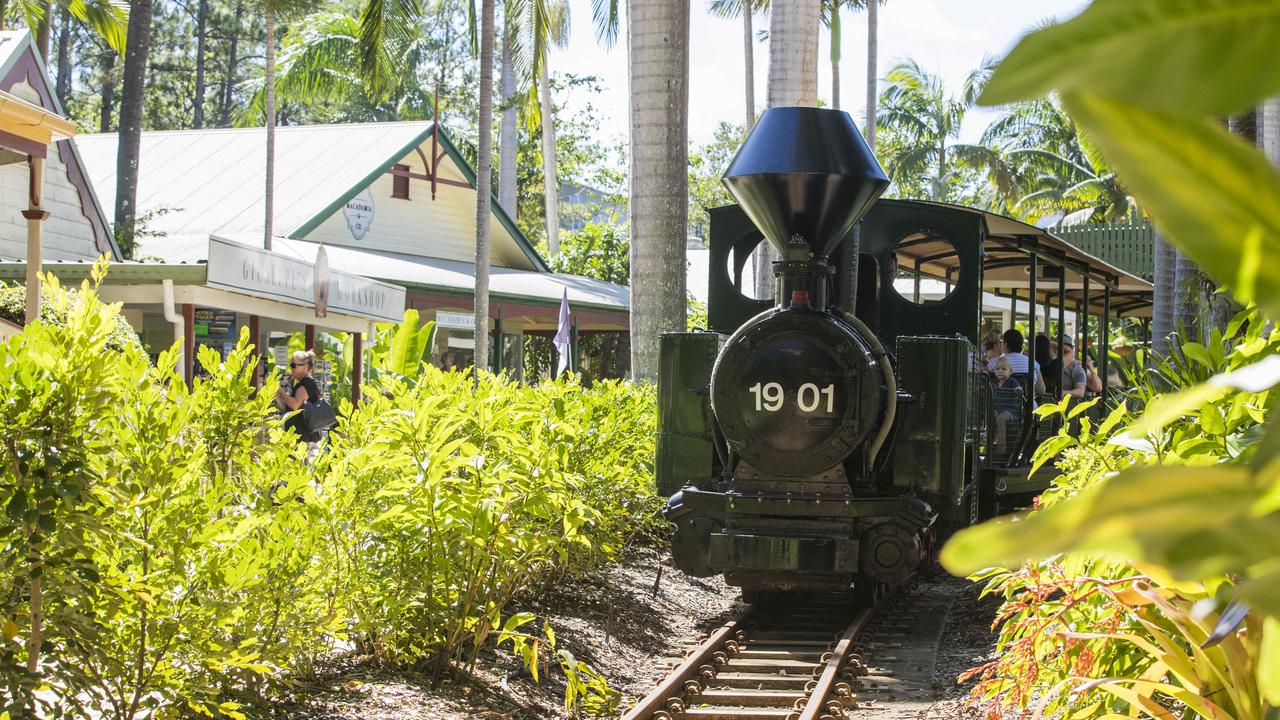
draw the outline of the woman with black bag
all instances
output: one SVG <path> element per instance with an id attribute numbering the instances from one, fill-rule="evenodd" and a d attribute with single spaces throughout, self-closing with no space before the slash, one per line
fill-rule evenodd
<path id="1" fill-rule="evenodd" d="M 283 377 L 276 394 L 276 404 L 286 413 L 293 412 L 284 423 L 284 428 L 297 434 L 302 441 L 308 443 L 308 451 L 314 451 L 321 438 L 322 426 L 318 427 L 315 418 L 309 417 L 319 404 L 327 410 L 328 404 L 324 403 L 318 385 L 311 376 L 316 354 L 312 351 L 294 351 L 289 366 L 289 374 Z"/>

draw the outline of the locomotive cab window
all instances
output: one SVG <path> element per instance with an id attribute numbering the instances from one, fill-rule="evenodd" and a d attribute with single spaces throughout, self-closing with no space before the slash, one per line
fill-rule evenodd
<path id="1" fill-rule="evenodd" d="M 761 237 L 760 241 L 753 247 L 738 245 L 728 254 L 726 270 L 735 287 L 744 297 L 755 300 L 773 300 L 774 282 L 771 267 L 760 268 L 763 275 L 759 282 L 756 277 L 758 260 L 768 243 Z"/>
<path id="2" fill-rule="evenodd" d="M 938 235 L 918 233 L 901 238 L 896 245 L 891 261 L 894 265 L 893 286 L 896 293 L 903 298 L 918 305 L 940 302 L 948 297 L 955 288 L 962 270 L 958 253 L 949 239 Z"/>

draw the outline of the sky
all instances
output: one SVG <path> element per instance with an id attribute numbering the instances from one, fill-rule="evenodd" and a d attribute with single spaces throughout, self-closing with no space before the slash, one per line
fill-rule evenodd
<path id="1" fill-rule="evenodd" d="M 1087 5 L 1087 0 L 886 0 L 880 8 L 878 70 L 880 77 L 899 59 L 913 58 L 927 69 L 940 74 L 950 90 L 958 94 L 968 73 L 979 65 L 985 54 L 1002 55 L 1012 48 L 1023 34 L 1046 19 L 1073 17 Z M 742 20 L 712 18 L 707 11 L 709 0 L 691 0 L 689 128 L 690 139 L 698 145 L 708 142 L 720 121 L 739 123 L 745 114 Z M 628 82 L 626 66 L 625 27 L 616 47 L 606 52 L 597 44 L 592 26 L 590 0 L 570 0 L 572 29 L 568 48 L 553 50 L 550 59 L 553 74 L 597 75 L 602 81 L 604 95 L 591 99 L 602 115 L 601 139 L 626 138 L 628 127 Z M 851 113 L 861 128 L 865 115 L 866 41 L 865 12 L 843 12 L 840 76 L 842 108 Z M 819 96 L 829 108 L 831 101 L 830 39 L 825 30 L 820 33 L 819 62 Z M 764 108 L 768 66 L 768 41 L 755 44 L 755 93 L 757 113 Z M 996 114 L 990 111 L 971 111 L 962 129 L 961 142 L 974 142 Z M 571 113 L 586 99 L 569 97 L 566 110 Z M 756 16 L 755 29 L 767 28 L 767 17 Z"/>

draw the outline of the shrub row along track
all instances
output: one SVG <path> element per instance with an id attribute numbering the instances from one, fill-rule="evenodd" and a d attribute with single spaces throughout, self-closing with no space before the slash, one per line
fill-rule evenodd
<path id="1" fill-rule="evenodd" d="M 858 607 L 850 594 L 813 594 L 755 606 L 716 630 L 622 720 L 828 720 L 845 717 L 855 704 L 855 679 L 865 671 L 861 657 L 851 652 L 883 601 L 872 607 Z"/>

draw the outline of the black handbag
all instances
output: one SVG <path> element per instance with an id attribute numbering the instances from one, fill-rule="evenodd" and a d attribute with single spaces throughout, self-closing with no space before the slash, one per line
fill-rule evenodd
<path id="1" fill-rule="evenodd" d="M 336 422 L 336 412 L 332 405 L 322 397 L 319 401 L 304 403 L 301 414 L 302 415 L 301 424 L 308 434 L 315 433 L 333 426 Z"/>

